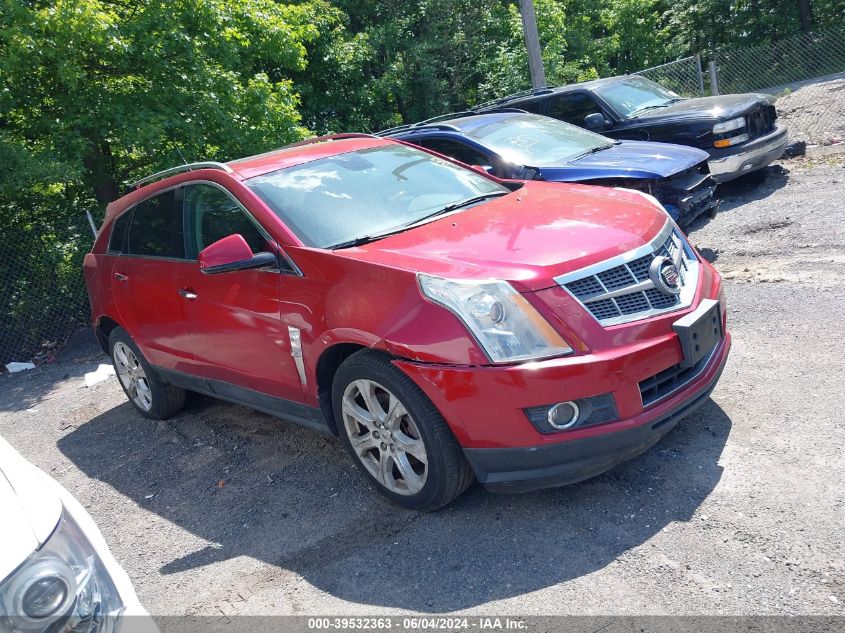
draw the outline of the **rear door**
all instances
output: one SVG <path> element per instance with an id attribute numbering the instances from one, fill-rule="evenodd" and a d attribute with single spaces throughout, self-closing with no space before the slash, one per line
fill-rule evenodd
<path id="1" fill-rule="evenodd" d="M 287 400 L 303 401 L 304 397 L 295 360 L 291 353 L 291 333 L 281 319 L 282 304 L 280 300 L 284 279 L 295 272 L 284 257 L 280 257 L 278 267 L 205 275 L 195 260 L 180 270 L 179 286 L 185 294 L 190 343 L 200 376 L 227 384 L 213 384 L 212 388 L 217 394 L 268 408 L 268 404 L 256 399 L 256 392 Z M 193 260 L 205 247 L 229 235 L 241 234 L 254 252 L 279 252 L 273 241 L 231 193 L 219 185 L 209 182 L 189 184 L 184 187 L 184 204 L 189 251 Z"/>
<path id="2" fill-rule="evenodd" d="M 155 195 L 141 202 L 118 219 L 113 230 L 127 229 L 122 241 L 114 234 L 109 248 L 120 248 L 112 268 L 112 287 L 120 321 L 151 364 L 168 369 L 183 370 L 191 366 L 191 354 L 186 337 L 184 299 L 179 292 L 179 270 L 187 265 L 182 215 L 178 189 L 171 189 Z"/>

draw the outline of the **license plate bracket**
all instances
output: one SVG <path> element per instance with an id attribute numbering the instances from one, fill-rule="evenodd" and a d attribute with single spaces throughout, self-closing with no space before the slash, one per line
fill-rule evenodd
<path id="1" fill-rule="evenodd" d="M 723 337 L 721 316 L 719 302 L 711 299 L 704 299 L 696 310 L 673 323 L 673 328 L 680 341 L 684 357 L 681 363 L 681 367 L 693 367 L 701 360 L 709 355 Z"/>

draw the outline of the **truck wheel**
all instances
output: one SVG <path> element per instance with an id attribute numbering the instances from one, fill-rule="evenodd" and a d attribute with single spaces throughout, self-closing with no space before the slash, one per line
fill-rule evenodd
<path id="1" fill-rule="evenodd" d="M 441 415 L 417 385 L 383 354 L 370 350 L 364 350 L 349 357 L 338 369 L 332 387 L 334 414 L 341 438 L 357 465 L 382 494 L 400 506 L 419 511 L 432 511 L 444 506 L 464 492 L 473 480 L 472 472 L 459 446 Z"/>
<path id="2" fill-rule="evenodd" d="M 164 419 L 180 410 L 185 404 L 185 390 L 173 386 L 162 379 L 147 361 L 127 332 L 120 327 L 116 327 L 111 332 L 109 338 L 110 355 L 119 381 L 130 402 L 140 414 L 149 419 Z"/>

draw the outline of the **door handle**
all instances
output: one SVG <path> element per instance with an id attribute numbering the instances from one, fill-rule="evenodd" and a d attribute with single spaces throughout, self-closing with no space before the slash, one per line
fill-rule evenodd
<path id="1" fill-rule="evenodd" d="M 183 288 L 179 290 L 179 294 L 186 299 L 193 300 L 197 298 L 198 296 L 196 293 L 188 289 Z"/>
<path id="2" fill-rule="evenodd" d="M 125 281 L 129 278 L 127 276 L 121 273 L 117 272 L 114 273 L 114 278 L 119 281 Z"/>

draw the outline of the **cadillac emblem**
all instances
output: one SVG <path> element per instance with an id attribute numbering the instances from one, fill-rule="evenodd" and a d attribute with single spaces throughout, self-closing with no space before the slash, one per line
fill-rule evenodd
<path id="1" fill-rule="evenodd" d="M 649 268 L 649 278 L 657 289 L 666 294 L 675 295 L 679 294 L 681 290 L 680 278 L 680 274 L 677 267 L 670 258 L 663 256 L 659 256 L 654 259 Z"/>

